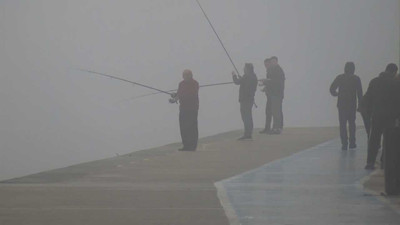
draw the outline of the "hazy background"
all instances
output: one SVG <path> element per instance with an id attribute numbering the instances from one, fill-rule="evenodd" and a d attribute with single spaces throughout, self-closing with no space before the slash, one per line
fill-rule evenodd
<path id="1" fill-rule="evenodd" d="M 195 79 L 201 84 L 231 81 L 232 67 L 194 0 L 125 0 L 114 1 L 92 0 L 38 0 L 32 1 L 0 0 L 0 180 L 87 161 L 109 157 L 142 149 L 180 141 L 178 125 L 178 105 L 168 103 L 168 96 L 162 94 L 134 100 L 129 98 L 153 92 L 140 87 L 78 71 L 77 67 L 111 74 L 166 90 L 177 88 L 183 70 L 189 68 L 193 70 Z M 202 4 L 231 54 L 237 66 L 241 71 L 245 62 L 253 62 L 259 79 L 266 76 L 262 60 L 275 54 L 286 73 L 286 97 L 284 101 L 285 126 L 337 126 L 336 99 L 330 96 L 328 90 L 330 84 L 337 74 L 342 73 L 345 61 L 354 61 L 356 65 L 356 74 L 360 75 L 365 89 L 370 79 L 377 75 L 390 62 L 399 62 L 399 0 L 201 0 Z M 235 129 L 242 129 L 238 101 L 238 86 L 229 85 L 200 89 L 199 136 L 206 136 Z M 264 125 L 265 96 L 259 91 L 255 99 L 260 108 L 254 110 L 256 128 Z"/>

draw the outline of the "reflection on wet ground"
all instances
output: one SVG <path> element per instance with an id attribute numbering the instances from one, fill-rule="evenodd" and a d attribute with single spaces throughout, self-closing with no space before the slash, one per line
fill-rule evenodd
<path id="1" fill-rule="evenodd" d="M 232 209 L 235 219 L 243 225 L 275 224 L 290 225 L 308 225 L 317 224 L 336 225 L 341 224 L 364 225 L 373 224 L 398 225 L 400 221 L 400 215 L 390 207 L 373 196 L 366 194 L 360 184 L 360 180 L 369 174 L 364 169 L 367 154 L 366 137 L 364 132 L 358 131 L 358 148 L 354 150 L 342 151 L 339 138 L 293 155 L 289 157 L 269 163 L 257 169 L 231 178 L 218 183 L 219 193 L 224 192 L 225 199 L 221 199 L 226 208 Z M 228 217 L 232 217 L 232 213 L 228 213 Z"/>

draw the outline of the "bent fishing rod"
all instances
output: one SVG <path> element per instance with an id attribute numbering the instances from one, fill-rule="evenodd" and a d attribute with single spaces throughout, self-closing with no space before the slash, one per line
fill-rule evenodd
<path id="1" fill-rule="evenodd" d="M 159 92 L 156 93 L 162 93 L 170 95 L 172 94 L 167 91 L 161 90 L 157 88 L 156 88 L 146 85 L 136 82 L 121 78 L 107 74 L 94 71 L 83 69 L 77 69 L 80 71 L 86 72 L 88 73 L 95 74 L 117 80 L 130 83 L 133 84 L 149 89 L 154 90 Z"/>
<path id="2" fill-rule="evenodd" d="M 240 74 L 231 57 L 227 50 L 218 34 L 215 29 L 206 13 L 199 1 L 200 0 L 196 0 L 197 3 L 203 13 L 204 16 L 208 22 L 213 31 L 220 43 L 226 54 L 235 70 L 237 75 L 240 77 Z M 257 109 L 257 106 L 254 102 L 254 104 Z"/>
<path id="3" fill-rule="evenodd" d="M 218 34 L 215 29 L 206 13 L 199 1 L 200 0 L 196 0 L 197 3 L 203 13 L 204 16 L 208 22 L 213 31 L 220 43 L 226 54 L 235 70 L 237 75 L 241 75 L 240 74 L 231 57 L 227 50 Z"/>

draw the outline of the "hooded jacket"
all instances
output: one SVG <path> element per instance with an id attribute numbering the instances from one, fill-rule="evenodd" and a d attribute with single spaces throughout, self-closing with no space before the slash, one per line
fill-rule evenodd
<path id="1" fill-rule="evenodd" d="M 360 78 L 357 75 L 346 73 L 337 76 L 333 82 L 330 87 L 330 92 L 332 96 L 338 96 L 337 105 L 338 109 L 342 109 L 357 110 L 357 101 L 359 105 L 363 96 L 362 86 Z"/>
<path id="2" fill-rule="evenodd" d="M 233 77 L 233 81 L 236 85 L 240 85 L 239 92 L 239 102 L 254 102 L 254 98 L 257 87 L 257 81 L 258 83 L 257 77 L 255 73 L 251 73 L 249 74 L 245 74 L 241 77 L 237 78 L 236 76 Z"/>

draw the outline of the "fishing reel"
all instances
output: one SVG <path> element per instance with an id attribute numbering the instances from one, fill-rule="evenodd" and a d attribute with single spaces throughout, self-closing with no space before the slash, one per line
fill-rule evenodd
<path id="1" fill-rule="evenodd" d="M 170 94 L 171 98 L 169 99 L 169 103 L 174 104 L 172 103 L 177 103 L 178 102 L 177 93 L 172 93 Z"/>

